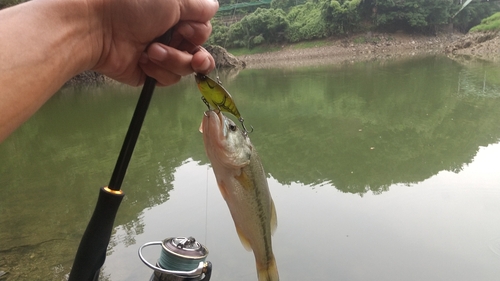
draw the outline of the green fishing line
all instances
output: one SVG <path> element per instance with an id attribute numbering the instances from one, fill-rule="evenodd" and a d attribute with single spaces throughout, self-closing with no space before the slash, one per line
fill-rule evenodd
<path id="1" fill-rule="evenodd" d="M 204 246 L 197 242 L 192 237 L 188 238 L 184 238 L 180 237 L 180 238 L 167 239 L 163 241 L 162 249 L 158 264 L 163 268 L 168 270 L 185 271 L 190 271 L 196 269 L 199 265 L 200 262 L 204 262 L 208 254 L 207 250 Z"/>

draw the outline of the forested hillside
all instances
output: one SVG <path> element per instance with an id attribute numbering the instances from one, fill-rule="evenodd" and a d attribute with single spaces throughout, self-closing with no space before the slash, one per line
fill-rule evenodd
<path id="1" fill-rule="evenodd" d="M 220 0 L 220 9 L 212 23 L 213 31 L 208 43 L 219 45 L 227 48 L 242 47 L 250 48 L 263 44 L 279 44 L 326 38 L 332 36 L 347 36 L 362 32 L 392 32 L 401 31 L 406 33 L 433 34 L 440 32 L 450 32 L 454 30 L 465 33 L 474 26 L 480 24 L 482 20 L 500 11 L 500 0 Z M 0 0 L 0 8 L 6 7 L 17 4 L 26 0 Z"/>
<path id="2" fill-rule="evenodd" d="M 331 36 L 348 36 L 355 33 L 372 31 L 381 32 L 391 32 L 402 31 L 408 33 L 435 34 L 441 31 L 450 32 L 454 30 L 465 33 L 472 27 L 480 23 L 482 19 L 490 16 L 496 12 L 500 11 L 500 1 L 475 0 L 471 1 L 461 0 L 273 0 L 267 5 L 261 0 L 253 0 L 249 2 L 256 4 L 241 7 L 241 3 L 250 1 L 244 0 L 220 0 L 221 9 L 213 23 L 213 33 L 208 43 L 220 45 L 226 47 L 244 47 L 251 48 L 260 44 L 290 43 L 307 40 L 325 38 Z M 235 23 L 226 21 L 233 16 L 241 20 Z"/>

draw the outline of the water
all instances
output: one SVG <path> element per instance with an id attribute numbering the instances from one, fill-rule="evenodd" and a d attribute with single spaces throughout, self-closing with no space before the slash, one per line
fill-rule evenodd
<path id="1" fill-rule="evenodd" d="M 497 280 L 500 275 L 500 109 L 500 67 L 490 63 L 474 63 L 464 66 L 441 56 L 394 61 L 286 70 L 244 70 L 236 76 L 222 77 L 225 86 L 232 94 L 248 126 L 256 128 L 250 136 L 262 159 L 278 214 L 278 228 L 272 240 L 281 280 Z M 141 89 L 121 86 L 99 88 L 64 89 L 0 146 L 0 270 L 10 272 L 6 280 L 62 280 L 69 271 L 80 239 L 93 210 L 100 186 L 107 185 Z M 139 245 L 173 236 L 194 236 L 210 250 L 208 258 L 214 265 L 212 280 L 256 280 L 254 256 L 241 246 L 226 205 L 219 192 L 205 153 L 198 128 L 205 108 L 192 77 L 173 87 L 158 89 L 154 96 L 122 188 L 126 196 L 120 207 L 101 280 L 148 280 L 152 272 L 137 257 Z M 154 263 L 159 255 L 160 249 L 147 248 L 144 255 Z"/>

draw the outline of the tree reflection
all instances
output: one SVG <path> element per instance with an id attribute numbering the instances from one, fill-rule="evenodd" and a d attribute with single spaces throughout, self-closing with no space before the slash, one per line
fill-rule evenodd
<path id="1" fill-rule="evenodd" d="M 362 195 L 370 191 L 377 194 L 387 191 L 392 184 L 411 185 L 422 181 L 444 170 L 458 172 L 471 162 L 480 147 L 498 142 L 500 110 L 498 69 L 487 64 L 464 66 L 441 56 L 390 62 L 374 62 L 293 70 L 244 70 L 236 78 L 223 81 L 225 86 L 233 96 L 246 122 L 256 128 L 250 136 L 261 157 L 266 171 L 282 184 L 298 182 L 308 185 L 331 184 L 340 191 Z M 37 244 L 52 239 L 62 239 L 67 242 L 57 250 L 57 256 L 63 257 L 65 269 L 70 264 L 81 236 L 91 215 L 100 186 L 107 185 L 138 97 L 138 89 L 118 86 L 94 88 L 91 93 L 66 88 L 0 146 L 0 183 L 4 191 L 0 201 L 0 250 Z M 144 231 L 142 212 L 146 209 L 166 202 L 174 186 L 175 172 L 188 158 L 205 165 L 207 160 L 198 128 L 205 108 L 193 78 L 189 77 L 174 87 L 160 88 L 155 93 L 122 188 L 126 195 L 116 219 L 117 226 L 109 250 L 119 243 L 133 246 L 135 237 Z M 9 256 L 2 255 L 2 259 L 27 261 L 26 253 L 9 251 Z M 46 273 L 38 272 L 38 276 L 52 276 L 52 269 L 48 264 Z"/>

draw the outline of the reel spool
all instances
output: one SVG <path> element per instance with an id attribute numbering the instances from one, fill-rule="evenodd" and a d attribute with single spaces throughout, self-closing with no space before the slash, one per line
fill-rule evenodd
<path id="1" fill-rule="evenodd" d="M 162 241 L 149 242 L 141 246 L 138 251 L 140 258 L 145 265 L 154 270 L 154 273 L 150 280 L 153 281 L 209 281 L 210 279 L 212 266 L 210 262 L 205 260 L 208 255 L 208 250 L 205 246 L 198 242 L 192 237 L 179 237 L 175 238 L 168 238 Z M 160 244 L 162 247 L 161 253 L 156 265 L 154 265 L 147 261 L 142 254 L 142 250 L 146 247 Z"/>

